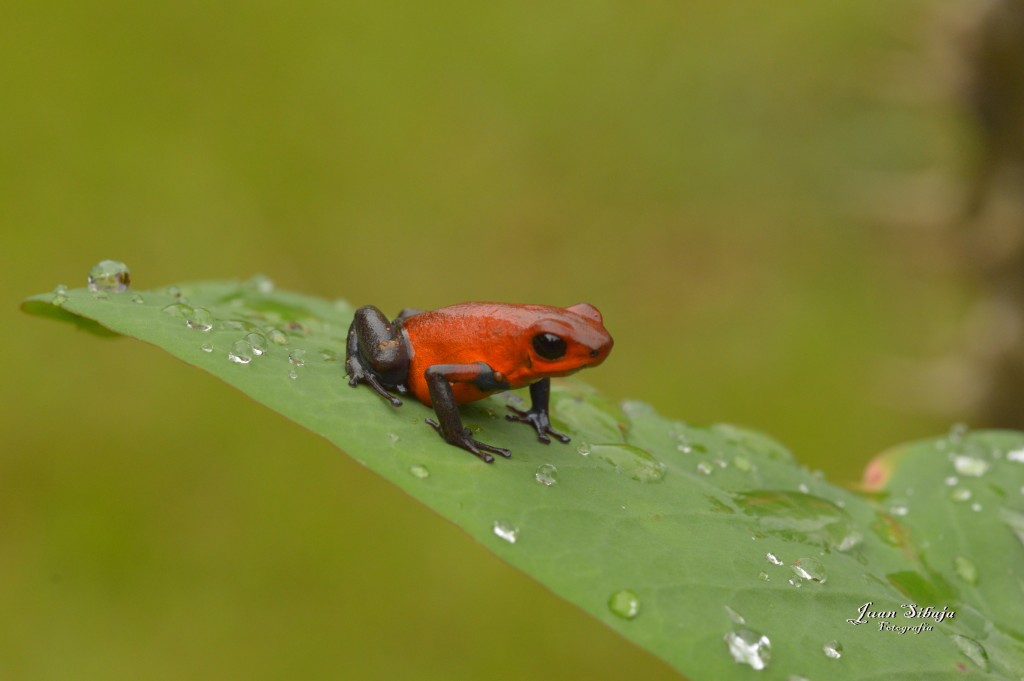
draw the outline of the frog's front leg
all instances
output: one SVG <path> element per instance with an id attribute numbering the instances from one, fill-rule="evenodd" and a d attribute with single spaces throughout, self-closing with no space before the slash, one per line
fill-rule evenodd
<path id="1" fill-rule="evenodd" d="M 431 402 L 439 420 L 425 419 L 448 443 L 466 449 L 489 464 L 495 460 L 487 451 L 507 458 L 511 455 L 509 450 L 484 443 L 474 439 L 471 430 L 463 426 L 451 384 L 463 382 L 472 383 L 487 390 L 500 389 L 507 386 L 502 375 L 483 362 L 470 364 L 442 364 L 429 366 L 424 373 L 429 391 Z"/>
<path id="2" fill-rule="evenodd" d="M 549 416 L 550 378 L 545 378 L 530 385 L 531 406 L 530 410 L 520 410 L 508 405 L 508 409 L 515 413 L 505 415 L 508 420 L 531 424 L 537 432 L 539 441 L 546 444 L 550 443 L 549 434 L 564 443 L 568 443 L 571 439 L 566 435 L 556 431 L 551 426 Z"/>
<path id="3" fill-rule="evenodd" d="M 353 388 L 363 382 L 396 407 L 402 404 L 401 400 L 390 393 L 389 388 L 404 393 L 409 369 L 410 355 L 408 339 L 401 329 L 400 319 L 390 323 L 382 312 L 374 306 L 365 306 L 357 309 L 347 337 L 346 371 L 350 378 L 349 383 Z"/>

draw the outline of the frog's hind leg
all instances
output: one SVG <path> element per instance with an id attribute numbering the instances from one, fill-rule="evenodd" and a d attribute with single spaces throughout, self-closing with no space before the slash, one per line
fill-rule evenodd
<path id="1" fill-rule="evenodd" d="M 405 392 L 403 385 L 407 378 L 410 358 L 408 342 L 399 325 L 390 323 L 380 310 L 373 306 L 365 306 L 358 309 L 348 332 L 346 348 L 346 371 L 350 378 L 349 385 L 355 387 L 361 383 L 366 384 L 394 406 L 401 406 L 402 401 L 389 392 L 389 388 Z"/>

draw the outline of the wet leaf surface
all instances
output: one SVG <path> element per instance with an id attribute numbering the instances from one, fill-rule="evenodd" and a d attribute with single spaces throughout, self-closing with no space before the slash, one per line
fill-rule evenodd
<path id="1" fill-rule="evenodd" d="M 433 412 L 412 400 L 395 410 L 368 389 L 350 389 L 344 375 L 344 339 L 354 311 L 350 305 L 275 289 L 268 280 L 187 283 L 152 291 L 74 289 L 33 296 L 22 305 L 29 314 L 67 321 L 100 336 L 129 336 L 148 342 L 219 378 L 326 439 L 453 522 L 498 555 L 694 679 L 1020 679 L 1024 665 L 1024 434 L 1009 432 L 964 432 L 891 450 L 869 468 L 870 494 L 859 494 L 837 487 L 800 466 L 784 446 L 758 433 L 725 424 L 697 427 L 666 419 L 641 402 L 617 404 L 579 381 L 556 381 L 552 397 L 553 426 L 572 436 L 571 444 L 539 444 L 528 428 L 504 420 L 505 406 L 521 398 L 503 394 L 463 408 L 463 417 L 478 439 L 512 449 L 513 459 L 488 465 L 446 444 L 422 421 Z M 866 603 L 865 624 L 851 624 Z"/>

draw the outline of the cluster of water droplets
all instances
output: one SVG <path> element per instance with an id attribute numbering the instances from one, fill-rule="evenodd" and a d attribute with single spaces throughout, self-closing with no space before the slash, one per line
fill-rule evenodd
<path id="1" fill-rule="evenodd" d="M 945 478 L 944 483 L 949 489 L 947 498 L 975 512 L 984 511 L 984 506 L 977 497 L 977 480 L 986 477 L 1002 454 L 999 450 L 991 450 L 979 441 L 970 438 L 967 427 L 962 424 L 956 424 L 951 429 L 946 438 L 938 443 L 939 448 L 946 451 L 952 467 L 951 474 Z M 1024 449 L 1006 451 L 1005 459 L 1010 462 L 1017 461 L 1024 462 Z M 1024 488 L 1020 491 L 1024 494 Z"/>
<path id="2" fill-rule="evenodd" d="M 231 347 L 227 356 L 229 361 L 239 364 L 248 364 L 256 358 L 263 356 L 267 351 L 266 338 L 261 334 L 255 332 L 251 332 L 241 339 L 234 342 Z"/>

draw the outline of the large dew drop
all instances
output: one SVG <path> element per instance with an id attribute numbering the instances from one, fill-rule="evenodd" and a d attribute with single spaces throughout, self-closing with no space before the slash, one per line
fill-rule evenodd
<path id="1" fill-rule="evenodd" d="M 260 356 L 267 352 L 267 342 L 265 337 L 261 334 L 253 332 L 246 335 L 244 341 L 248 343 L 251 346 L 253 355 Z"/>
<path id="2" fill-rule="evenodd" d="M 128 267 L 122 262 L 111 260 L 104 260 L 93 266 L 88 275 L 88 289 L 93 292 L 112 292 L 119 293 L 128 290 L 130 285 L 130 273 Z"/>
<path id="3" fill-rule="evenodd" d="M 960 652 L 973 662 L 980 669 L 987 672 L 989 669 L 989 662 L 987 652 L 981 644 L 977 641 L 968 637 L 956 634 L 950 634 L 953 642 Z"/>
<path id="4" fill-rule="evenodd" d="M 786 490 L 755 490 L 734 495 L 734 499 L 744 513 L 757 517 L 761 531 L 787 541 L 816 544 L 827 550 L 838 549 L 842 545 L 846 551 L 856 548 L 860 541 L 851 537 L 855 532 L 849 515 L 835 504 L 823 498 L 799 492 Z"/>
<path id="5" fill-rule="evenodd" d="M 254 354 L 252 346 L 246 340 L 241 340 L 235 342 L 228 354 L 228 358 L 231 362 L 244 365 L 249 364 L 252 360 Z"/>
<path id="6" fill-rule="evenodd" d="M 186 326 L 191 329 L 204 332 L 211 330 L 213 327 L 213 316 L 210 311 L 204 308 L 193 308 L 190 312 L 186 313 L 185 320 Z"/>
<path id="7" fill-rule="evenodd" d="M 823 585 L 827 580 L 827 574 L 821 561 L 813 557 L 811 558 L 801 558 L 797 560 L 790 566 L 793 573 L 800 579 L 804 581 L 812 581 Z"/>
<path id="8" fill-rule="evenodd" d="M 770 660 L 771 644 L 769 638 L 751 629 L 737 629 L 726 634 L 724 638 L 730 654 L 737 663 L 749 665 L 756 670 L 764 670 Z"/>
<path id="9" fill-rule="evenodd" d="M 609 599 L 608 606 L 611 612 L 621 618 L 629 620 L 633 619 L 639 614 L 640 608 L 640 602 L 637 594 L 632 591 L 627 589 L 623 589 L 612 594 Z"/>
<path id="10" fill-rule="evenodd" d="M 590 447 L 590 454 L 612 468 L 617 472 L 628 476 L 634 480 L 645 483 L 660 482 L 665 476 L 666 466 L 645 450 L 631 445 L 609 444 L 595 444 Z"/>

